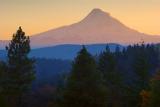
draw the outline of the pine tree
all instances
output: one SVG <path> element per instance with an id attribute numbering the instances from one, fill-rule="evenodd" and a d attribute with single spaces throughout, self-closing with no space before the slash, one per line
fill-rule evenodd
<path id="1" fill-rule="evenodd" d="M 67 82 L 65 91 L 63 97 L 64 98 L 62 107 L 106 107 L 106 89 L 104 85 L 103 84 L 102 76 L 101 74 L 97 69 L 96 63 L 94 59 L 87 51 L 85 47 L 83 47 L 81 51 L 80 51 L 73 64 L 71 73 L 68 79 L 68 82 Z"/>
<path id="2" fill-rule="evenodd" d="M 7 73 L 8 78 L 6 90 L 6 92 L 11 100 L 14 104 L 13 105 L 17 107 L 22 106 L 21 104 L 22 102 L 22 98 L 21 98 L 25 92 L 27 92 L 31 85 L 33 80 L 35 79 L 34 61 L 28 57 L 28 55 L 30 51 L 30 40 L 28 36 L 25 36 L 25 34 L 22 30 L 20 26 L 19 28 L 16 33 L 17 34 L 14 34 L 12 39 L 9 45 L 9 46 L 6 47 L 8 58 L 8 75 Z"/>
<path id="3" fill-rule="evenodd" d="M 138 87 L 136 87 L 140 90 L 139 91 L 145 90 L 149 88 L 149 63 L 148 58 L 146 54 L 146 49 L 144 44 L 143 43 L 140 47 L 139 45 L 134 48 L 136 48 L 135 59 L 133 66 L 134 73 L 136 74 L 137 78 L 136 82 Z"/>
<path id="4" fill-rule="evenodd" d="M 121 103 L 122 96 L 121 96 L 123 92 L 122 91 L 123 83 L 122 76 L 118 70 L 117 67 L 117 63 L 115 58 L 114 53 L 111 52 L 108 46 L 107 46 L 105 51 L 100 55 L 99 60 L 98 68 L 101 72 L 103 74 L 104 82 L 104 83 L 108 90 L 108 99 L 111 99 L 109 100 L 108 101 L 108 106 L 116 107 L 117 106 L 121 107 L 122 105 L 122 101 Z"/>
<path id="5" fill-rule="evenodd" d="M 152 80 L 151 81 L 151 85 L 150 98 L 149 107 L 160 107 L 160 70 L 158 70 L 156 74 Z"/>
<path id="6" fill-rule="evenodd" d="M 132 66 L 133 72 L 135 75 L 135 76 L 134 80 L 132 84 L 133 84 L 132 90 L 133 92 L 132 91 L 133 100 L 134 104 L 137 104 L 134 106 L 140 106 L 142 101 L 140 94 L 141 94 L 142 90 L 148 91 L 150 87 L 149 86 L 149 78 L 150 80 L 149 75 L 150 75 L 149 70 L 150 70 L 148 58 L 146 50 L 146 46 L 143 44 L 139 45 L 134 45 L 132 48 L 132 50 L 135 50 L 131 53 L 133 54 L 132 58 L 133 56 L 133 62 Z"/>

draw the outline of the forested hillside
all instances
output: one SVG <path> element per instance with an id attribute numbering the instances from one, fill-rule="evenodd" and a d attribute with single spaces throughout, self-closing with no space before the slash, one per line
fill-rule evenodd
<path id="1" fill-rule="evenodd" d="M 1 60 L 0 65 L 0 106 L 3 107 L 159 107 L 160 105 L 159 100 L 160 102 L 160 72 L 159 45 L 142 43 L 128 46 L 123 48 L 123 49 L 117 45 L 114 52 L 108 45 L 105 46 L 105 50 L 96 55 L 92 55 L 84 45 L 81 48 L 74 59 L 75 60 L 48 59 L 42 58 L 38 58 L 28 57 L 31 50 L 30 45 L 30 40 L 28 36 L 25 36 L 25 34 L 20 27 L 14 35 L 10 43 L 6 48 L 7 56 L 6 60 Z M 63 54 L 68 54 L 67 52 Z"/>

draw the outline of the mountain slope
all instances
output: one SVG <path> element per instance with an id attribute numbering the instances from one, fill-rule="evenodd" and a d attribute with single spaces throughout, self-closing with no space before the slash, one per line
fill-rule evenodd
<path id="1" fill-rule="evenodd" d="M 99 9 L 93 9 L 84 19 L 77 23 L 70 25 L 62 27 L 55 29 L 50 30 L 42 33 L 31 36 L 31 44 L 32 48 L 39 48 L 52 46 L 56 45 L 67 44 L 89 44 L 104 43 L 108 43 L 127 44 L 131 44 L 138 43 L 143 41 L 146 43 L 159 43 L 160 41 L 160 36 L 150 35 L 149 35 L 142 33 L 139 32 L 126 26 L 116 19 L 111 16 L 110 14 L 103 11 Z M 2 48 L 4 49 L 6 45 L 10 41 L 0 41 L 0 46 L 1 50 Z"/>
<path id="2" fill-rule="evenodd" d="M 73 24 L 69 26 L 65 26 L 60 28 L 55 29 L 35 35 L 31 37 L 31 42 L 32 46 L 37 47 L 42 47 L 55 45 L 60 44 L 84 44 L 103 43 L 110 43 L 129 44 L 138 43 L 142 41 L 142 40 L 146 42 L 147 43 L 158 43 L 160 40 L 160 36 L 156 36 L 144 34 L 132 29 L 131 29 L 124 25 L 116 19 L 111 16 L 110 15 L 110 14 L 103 11 L 99 9 L 94 9 L 89 13 L 90 14 L 81 21 L 77 23 Z"/>

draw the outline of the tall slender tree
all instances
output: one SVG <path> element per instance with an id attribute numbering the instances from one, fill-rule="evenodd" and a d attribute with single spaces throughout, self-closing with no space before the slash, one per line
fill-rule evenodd
<path id="1" fill-rule="evenodd" d="M 68 79 L 68 83 L 67 81 L 66 87 L 63 98 L 64 98 L 62 107 L 106 107 L 106 89 L 104 85 L 103 86 L 103 82 L 101 73 L 97 70 L 97 66 L 95 61 L 93 57 L 89 54 L 84 46 L 83 47 L 76 58 L 73 64 L 73 65 L 70 77 Z"/>
<path id="2" fill-rule="evenodd" d="M 122 88 L 123 86 L 122 74 L 121 76 L 121 74 L 117 68 L 117 63 L 115 58 L 115 54 L 111 52 L 108 46 L 107 46 L 105 51 L 101 54 L 100 53 L 98 68 L 101 72 L 103 75 L 105 87 L 106 85 L 108 92 L 108 99 L 109 99 L 107 103 L 109 103 L 106 105 L 113 107 L 117 107 L 117 106 L 121 107 L 122 105 L 122 100 L 121 102 L 122 96 L 121 96 L 123 92 Z M 118 54 L 117 52 L 116 54 Z"/>
<path id="3" fill-rule="evenodd" d="M 31 85 L 33 80 L 35 79 L 35 75 L 34 62 L 32 58 L 31 60 L 28 56 L 28 55 L 30 51 L 30 40 L 28 36 L 25 36 L 25 32 L 22 31 L 21 27 L 19 27 L 19 28 L 16 33 L 17 34 L 14 34 L 12 39 L 9 45 L 9 46 L 6 47 L 8 58 L 8 81 L 6 91 L 8 93 L 9 97 L 9 99 L 13 99 L 15 101 L 10 101 L 14 103 L 12 106 L 20 107 L 22 103 L 22 99 L 21 97 L 25 94 L 23 93 L 27 92 Z"/>
<path id="4" fill-rule="evenodd" d="M 144 89 L 145 90 L 149 88 L 149 78 L 150 80 L 149 75 L 149 71 L 150 69 L 149 64 L 150 66 L 147 54 L 145 45 L 143 44 L 140 46 L 139 45 L 135 46 L 136 49 L 134 50 L 136 50 L 133 67 L 134 73 L 136 74 L 137 78 L 136 82 L 139 89 L 141 91 Z"/>
<path id="5" fill-rule="evenodd" d="M 133 46 L 132 48 L 131 46 L 132 54 L 132 65 L 131 69 L 133 70 L 134 77 L 135 76 L 132 85 L 133 83 L 132 92 L 133 100 L 131 100 L 135 103 L 133 104 L 137 104 L 134 106 L 140 106 L 142 101 L 140 100 L 142 100 L 140 95 L 143 90 L 148 91 L 150 87 L 149 88 L 150 71 L 149 73 L 150 67 L 149 60 L 148 58 L 146 46 L 143 42 L 140 46 L 139 44 Z"/>

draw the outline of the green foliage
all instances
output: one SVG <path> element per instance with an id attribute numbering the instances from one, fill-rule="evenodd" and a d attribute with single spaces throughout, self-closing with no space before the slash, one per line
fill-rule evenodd
<path id="1" fill-rule="evenodd" d="M 100 72 L 97 69 L 96 63 L 94 59 L 87 51 L 85 47 L 82 47 L 84 48 L 80 51 L 73 64 L 73 66 L 70 77 L 69 77 L 67 82 L 65 91 L 63 97 L 64 98 L 62 107 L 106 107 L 106 89 L 104 85 L 103 86 L 102 76 Z"/>

